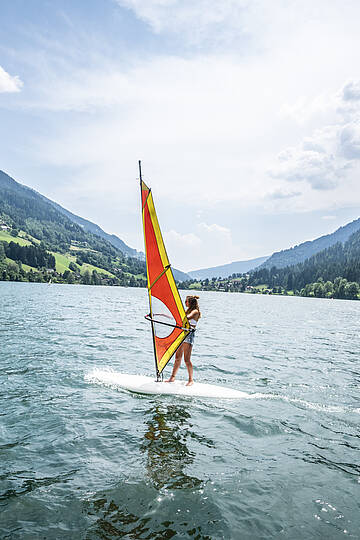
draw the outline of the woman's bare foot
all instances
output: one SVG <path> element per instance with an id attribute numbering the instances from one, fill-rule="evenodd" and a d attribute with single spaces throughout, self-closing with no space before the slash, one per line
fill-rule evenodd
<path id="1" fill-rule="evenodd" d="M 193 385 L 194 380 L 193 382 L 193 380 L 189 380 L 186 384 L 186 386 L 190 386 Z"/>
<path id="2" fill-rule="evenodd" d="M 173 376 L 172 376 L 167 380 L 164 382 L 169 382 L 170 383 L 175 381 L 175 377 Z"/>

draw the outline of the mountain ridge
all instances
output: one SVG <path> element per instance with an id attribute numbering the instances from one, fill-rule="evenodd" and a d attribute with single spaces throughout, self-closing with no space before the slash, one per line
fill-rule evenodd
<path id="1" fill-rule="evenodd" d="M 37 204 L 40 200 L 45 204 L 42 205 L 42 214 L 47 215 L 47 213 L 52 216 L 51 220 L 56 221 L 56 214 L 64 216 L 65 220 L 68 220 L 74 224 L 73 229 L 66 223 L 62 224 L 67 231 L 71 231 L 79 236 L 79 231 L 76 227 L 91 235 L 95 238 L 102 239 L 105 243 L 110 245 L 127 257 L 129 257 L 129 264 L 132 259 L 136 259 L 144 265 L 145 261 L 145 255 L 130 247 L 117 236 L 106 233 L 100 226 L 73 213 L 64 208 L 60 205 L 33 189 L 17 181 L 5 172 L 0 169 L 0 190 L 3 189 L 5 193 L 12 193 L 29 200 L 33 201 L 33 206 Z M 17 226 L 21 228 L 20 222 L 24 222 L 29 215 L 31 205 L 23 204 L 24 208 L 21 209 L 21 218 Z M 178 281 L 182 281 L 189 278 L 188 274 L 172 267 L 174 278 Z M 49 212 L 49 207 L 53 208 L 53 212 Z M 33 222 L 32 226 L 36 228 L 37 224 Z M 26 231 L 34 236 L 33 231 Z M 53 231 L 53 238 L 57 235 Z M 136 264 L 131 266 L 137 266 Z"/>
<path id="2" fill-rule="evenodd" d="M 195 270 L 186 273 L 192 278 L 197 279 L 210 279 L 216 277 L 227 277 L 234 273 L 244 273 L 256 268 L 264 262 L 269 256 L 263 256 L 265 257 L 260 257 L 243 261 L 236 261 L 222 265 L 206 268 Z"/>
<path id="3" fill-rule="evenodd" d="M 265 268 L 270 269 L 274 266 L 277 268 L 284 268 L 288 266 L 292 266 L 302 262 L 316 254 L 334 245 L 339 242 L 344 243 L 349 239 L 351 235 L 360 229 L 360 218 L 358 218 L 337 229 L 332 233 L 327 234 L 310 241 L 306 241 L 293 247 L 273 253 L 269 258 L 260 265 L 258 269 Z"/>
<path id="4" fill-rule="evenodd" d="M 136 257 L 144 260 L 144 254 L 142 254 L 135 249 L 128 246 L 125 242 L 115 235 L 111 235 L 107 233 L 98 225 L 69 211 L 54 201 L 48 198 L 34 189 L 23 184 L 17 181 L 5 172 L 0 169 L 0 186 L 4 185 L 10 189 L 19 193 L 23 190 L 29 193 L 40 197 L 55 208 L 61 213 L 65 215 L 72 221 L 83 227 L 86 230 L 103 238 L 111 243 L 115 247 L 121 251 L 133 257 Z"/>

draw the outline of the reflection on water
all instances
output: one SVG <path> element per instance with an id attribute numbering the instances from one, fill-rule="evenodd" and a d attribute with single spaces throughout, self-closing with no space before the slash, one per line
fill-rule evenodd
<path id="1" fill-rule="evenodd" d="M 141 449 L 147 458 L 147 473 L 153 484 L 157 489 L 164 488 L 174 489 L 181 488 L 192 488 L 199 487 L 202 483 L 201 479 L 187 475 L 184 471 L 185 468 L 193 463 L 195 456 L 195 452 L 189 450 L 187 444 L 189 439 L 198 437 L 196 433 L 191 430 L 191 416 L 189 410 L 185 406 L 171 405 L 156 405 L 148 412 L 147 429 Z"/>
<path id="2" fill-rule="evenodd" d="M 199 498 L 204 483 L 201 479 L 186 473 L 186 469 L 195 461 L 196 453 L 189 448 L 189 443 L 194 440 L 209 447 L 214 447 L 213 441 L 196 433 L 192 428 L 190 408 L 184 405 L 160 404 L 155 403 L 145 414 L 145 422 L 146 428 L 140 448 L 146 459 L 146 475 L 149 481 L 145 480 L 138 482 L 122 482 L 114 490 L 108 491 L 91 503 L 90 516 L 96 516 L 96 522 L 86 536 L 88 540 L 98 538 L 105 539 L 117 537 L 170 539 L 179 534 L 204 540 L 212 538 L 203 532 L 201 526 L 194 527 L 191 513 L 192 501 Z M 209 515 L 215 516 L 217 510 L 204 500 Z M 177 500 L 175 489 L 181 491 L 181 501 Z M 186 514 L 187 520 L 179 521 L 180 513 Z M 188 497 L 184 497 L 184 490 L 188 491 Z"/>

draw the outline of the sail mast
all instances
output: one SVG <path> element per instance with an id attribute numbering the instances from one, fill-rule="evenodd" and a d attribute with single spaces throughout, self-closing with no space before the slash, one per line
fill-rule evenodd
<path id="1" fill-rule="evenodd" d="M 157 378 L 160 381 L 160 376 L 165 367 L 191 330 L 173 275 L 156 213 L 151 190 L 142 179 L 141 162 L 139 161 L 140 184 L 141 188 L 142 214 L 145 246 L 147 277 L 147 285 L 149 298 L 150 314 L 145 318 L 151 322 Z"/>
<path id="2" fill-rule="evenodd" d="M 157 381 L 160 381 L 160 374 L 158 368 L 157 355 L 156 351 L 155 336 L 155 332 L 154 323 L 151 319 L 152 338 L 153 342 L 153 347 L 155 366 Z M 150 284 L 149 279 L 147 260 L 147 252 L 145 236 L 145 230 L 144 233 L 145 256 L 146 260 L 147 278 L 147 283 L 149 296 L 149 300 L 150 318 L 153 319 L 151 297 L 149 287 Z M 144 211 L 144 205 L 142 199 L 142 182 L 143 184 L 142 178 L 141 161 L 140 159 L 138 163 L 139 165 L 140 189 L 142 205 L 142 209 L 143 225 L 144 223 L 144 219 L 143 215 Z"/>

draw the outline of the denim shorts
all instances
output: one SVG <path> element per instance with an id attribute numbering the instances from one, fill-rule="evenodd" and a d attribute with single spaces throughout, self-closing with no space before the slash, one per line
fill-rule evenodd
<path id="1" fill-rule="evenodd" d="M 187 343 L 191 345 L 191 347 L 194 343 L 195 331 L 191 331 L 186 338 L 185 337 L 184 343 Z"/>

